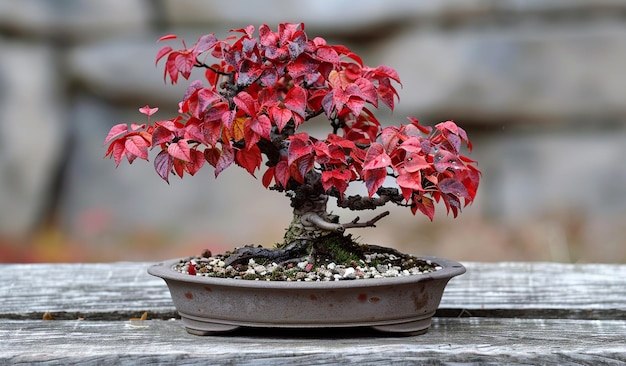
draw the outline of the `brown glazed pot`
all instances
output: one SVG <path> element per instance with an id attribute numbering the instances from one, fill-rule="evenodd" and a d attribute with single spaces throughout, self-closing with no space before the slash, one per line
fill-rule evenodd
<path id="1" fill-rule="evenodd" d="M 282 328 L 313 328 L 370 327 L 378 331 L 409 335 L 426 333 L 431 324 L 431 319 L 438 307 L 446 285 L 452 277 L 465 273 L 465 267 L 458 262 L 434 257 L 420 257 L 440 265 L 444 268 L 432 273 L 397 277 L 317 282 L 260 281 L 199 276 L 182 274 L 172 269 L 182 259 L 175 259 L 151 266 L 148 270 L 150 274 L 164 279 L 169 288 L 173 302 L 182 319 L 183 324 L 189 333 L 197 335 L 212 335 L 230 331 L 243 327 Z"/>

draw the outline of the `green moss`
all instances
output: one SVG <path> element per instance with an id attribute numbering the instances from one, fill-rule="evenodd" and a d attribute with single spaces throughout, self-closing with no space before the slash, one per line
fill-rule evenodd
<path id="1" fill-rule="evenodd" d="M 242 277 L 243 279 L 250 280 L 254 280 L 260 277 L 259 276 L 259 275 L 255 273 L 245 273 Z"/>
<path id="2" fill-rule="evenodd" d="M 313 253 L 316 263 L 333 262 L 340 264 L 348 264 L 352 262 L 358 262 L 363 259 L 363 254 L 361 246 L 353 240 L 351 235 L 344 235 L 340 233 L 333 233 L 317 239 L 314 245 L 314 253 Z"/>
<path id="3" fill-rule="evenodd" d="M 286 247 L 290 243 L 303 237 L 305 232 L 300 223 L 301 219 L 299 215 L 294 215 L 290 224 L 284 236 L 284 240 L 282 243 L 278 243 L 274 246 L 278 249 L 282 249 Z"/>

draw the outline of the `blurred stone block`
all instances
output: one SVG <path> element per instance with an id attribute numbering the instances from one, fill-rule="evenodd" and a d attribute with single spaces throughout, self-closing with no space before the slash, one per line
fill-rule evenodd
<path id="1" fill-rule="evenodd" d="M 59 86 L 63 85 L 58 78 L 53 49 L 45 45 L 32 45 L 7 41 L 0 39 L 0 117 L 0 236 L 11 237 L 24 237 L 41 219 L 47 204 L 51 199 L 51 187 L 59 162 L 60 155 L 67 137 L 66 125 L 62 117 L 64 98 L 59 91 Z"/>
<path id="2" fill-rule="evenodd" d="M 36 0 L 21 0 L 17 2 L 9 0 L 1 0 L 0 5 L 0 21 L 1 27 L 19 34 L 32 35 L 46 39 L 60 39 L 67 41 L 106 37 L 113 33 L 136 31 L 145 27 L 152 16 L 149 2 L 144 0 L 109 0 L 105 1 L 91 0 L 72 0 L 58 1 Z"/>

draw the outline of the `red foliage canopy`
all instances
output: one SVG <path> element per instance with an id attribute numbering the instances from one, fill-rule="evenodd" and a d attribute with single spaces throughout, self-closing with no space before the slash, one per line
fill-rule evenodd
<path id="1" fill-rule="evenodd" d="M 303 24 L 282 23 L 275 32 L 263 24 L 255 37 L 253 26 L 230 31 L 236 34 L 220 41 L 212 34 L 201 36 L 193 46 L 178 50 L 166 45 L 159 50 L 156 61 L 165 59 L 164 79 L 176 84 L 179 75 L 188 80 L 194 67 L 204 69 L 204 80 L 192 81 L 179 105 L 180 116 L 150 123 L 150 118 L 158 109 L 146 106 L 138 110 L 149 117 L 147 124 L 118 124 L 111 129 L 104 142 L 109 145 L 106 156 L 113 158 L 118 166 L 124 156 L 131 164 L 137 157 L 148 161 L 148 150 L 155 147 L 160 151 L 154 160 L 155 171 L 167 182 L 170 174 L 193 175 L 207 162 L 215 168 L 215 176 L 234 163 L 254 175 L 265 159 L 267 168 L 262 177 L 262 185 L 280 190 L 291 190 L 315 180 L 321 181 L 322 191 L 343 200 L 348 185 L 354 181 L 364 181 L 371 199 L 389 178 L 394 177 L 406 205 L 415 213 L 419 210 L 432 220 L 434 213 L 434 201 L 442 200 L 455 217 L 461 207 L 474 201 L 480 174 L 473 160 L 460 154 L 463 142 L 471 151 L 471 145 L 464 130 L 450 120 L 431 128 L 420 125 L 416 119 L 409 117 L 409 124 L 383 128 L 368 107 L 378 108 L 380 101 L 392 110 L 397 92 L 391 81 L 401 83 L 397 71 L 387 66 L 371 67 L 364 65 L 360 57 L 344 46 L 327 44 L 323 38 L 308 39 Z M 323 141 L 297 130 L 302 123 L 322 114 L 330 121 L 332 131 Z M 178 39 L 173 35 L 167 35 L 158 41 Z"/>

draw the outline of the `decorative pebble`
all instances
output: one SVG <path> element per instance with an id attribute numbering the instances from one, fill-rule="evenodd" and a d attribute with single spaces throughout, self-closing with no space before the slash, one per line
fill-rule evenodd
<path id="1" fill-rule="evenodd" d="M 348 265 L 340 265 L 333 262 L 319 265 L 305 261 L 294 264 L 286 265 L 271 263 L 265 265 L 258 263 L 253 259 L 248 260 L 247 265 L 238 264 L 234 267 L 230 265 L 226 266 L 223 256 L 205 258 L 201 257 L 193 257 L 185 259 L 175 269 L 182 273 L 188 274 L 188 263 L 194 262 L 197 276 L 226 277 L 248 280 L 316 281 L 329 281 L 350 280 L 417 275 L 441 270 L 444 268 L 428 260 L 412 259 L 404 265 L 414 266 L 406 269 L 394 264 L 403 259 L 391 254 L 374 253 L 365 255 L 365 260 L 353 261 Z"/>
<path id="2" fill-rule="evenodd" d="M 356 277 L 355 269 L 351 267 L 347 267 L 349 268 L 346 268 L 342 276 L 343 278 L 348 279 L 355 279 Z"/>

